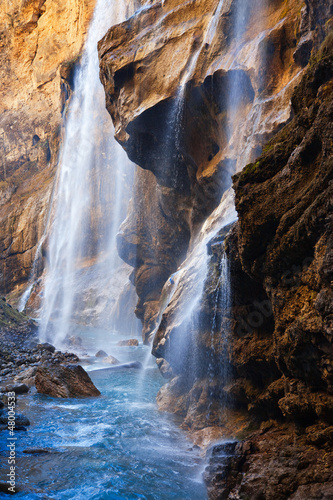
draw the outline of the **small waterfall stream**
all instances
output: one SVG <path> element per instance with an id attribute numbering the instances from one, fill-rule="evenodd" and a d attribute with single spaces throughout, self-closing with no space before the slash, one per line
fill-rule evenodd
<path id="1" fill-rule="evenodd" d="M 174 375 L 179 375 L 192 380 L 187 382 L 190 388 L 200 378 L 207 377 L 208 404 L 206 422 L 209 427 L 210 411 L 218 398 L 221 409 L 214 413 L 221 414 L 223 410 L 223 398 L 220 394 L 217 399 L 210 388 L 215 377 L 219 377 L 224 383 L 228 383 L 227 338 L 230 328 L 230 312 L 232 300 L 228 258 L 223 248 L 218 272 L 218 278 L 210 327 L 210 358 L 206 373 L 202 365 L 202 355 L 199 347 L 201 333 L 201 317 L 203 308 L 205 284 L 209 279 L 209 265 L 210 257 L 207 248 L 209 242 L 237 219 L 231 187 L 223 195 L 219 206 L 206 221 L 188 254 L 187 258 L 176 273 L 177 280 L 168 300 L 164 300 L 159 319 L 160 324 L 165 310 L 168 315 L 169 324 L 166 337 L 169 341 L 166 355 L 172 366 Z M 241 76 L 248 66 L 249 58 L 257 56 L 259 44 L 265 32 L 260 33 L 252 43 L 253 49 L 251 54 L 243 52 L 244 34 L 249 21 L 250 7 L 244 2 L 238 2 L 234 16 L 231 46 L 231 55 L 224 63 L 224 69 L 228 76 L 228 94 L 226 100 L 227 141 L 228 145 L 224 154 L 234 165 L 234 173 L 239 172 L 262 151 L 255 147 L 261 124 L 260 118 L 263 101 L 260 96 L 255 96 L 251 106 L 246 110 L 246 114 L 239 112 L 244 92 Z M 193 74 L 199 56 L 200 48 L 189 65 L 188 78 Z M 213 17 L 206 34 L 206 40 L 213 25 L 216 30 L 218 18 Z M 181 112 L 178 111 L 176 129 L 181 130 Z M 219 17 L 225 3 L 221 0 L 216 12 Z M 260 11 L 265 0 L 256 0 L 255 6 Z M 186 84 L 182 82 L 180 96 L 185 100 L 184 89 Z M 215 338 L 219 338 L 219 353 L 215 352 Z M 259 61 L 264 64 L 265 54 L 261 54 Z M 183 104 L 178 102 L 178 110 L 183 108 Z M 250 132 L 244 133 L 247 128 Z M 168 283 L 164 290 L 165 295 Z M 226 182 L 224 189 L 228 187 Z M 223 247 L 223 239 L 220 244 Z"/>

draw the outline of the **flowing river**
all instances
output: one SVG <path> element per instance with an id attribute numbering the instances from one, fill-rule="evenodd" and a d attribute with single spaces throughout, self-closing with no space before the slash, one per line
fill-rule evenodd
<path id="1" fill-rule="evenodd" d="M 101 331 L 87 329 L 79 332 L 85 346 L 91 355 L 102 346 L 107 353 L 114 355 L 120 362 L 141 361 L 145 366 L 145 370 L 127 369 L 98 372 L 98 368 L 105 368 L 100 359 L 91 356 L 83 365 L 100 391 L 101 397 L 82 399 L 59 399 L 37 394 L 19 396 L 19 410 L 29 418 L 31 425 L 28 430 L 16 433 L 17 472 L 18 498 L 29 500 L 42 499 L 99 500 L 128 499 L 203 500 L 207 498 L 202 476 L 204 462 L 199 449 L 193 446 L 185 434 L 178 427 L 174 417 L 159 412 L 155 401 L 158 390 L 165 382 L 149 353 L 149 348 L 141 344 L 137 347 L 117 347 L 116 343 L 122 338 L 114 336 L 108 341 Z M 5 456 L 7 439 L 2 439 L 1 450 Z M 44 448 L 45 453 L 35 453 Z"/>

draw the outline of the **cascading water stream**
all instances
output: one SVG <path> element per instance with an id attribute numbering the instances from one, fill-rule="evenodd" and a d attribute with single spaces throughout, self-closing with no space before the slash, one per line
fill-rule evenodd
<path id="1" fill-rule="evenodd" d="M 220 16 L 225 0 L 220 0 L 218 5 L 207 25 L 202 41 L 191 58 L 181 79 L 178 89 L 174 104 L 171 109 L 168 121 L 168 135 L 171 132 L 175 134 L 175 138 L 173 142 L 172 135 L 169 141 L 169 147 L 173 152 L 172 160 L 175 160 L 176 157 L 180 148 L 180 138 L 184 112 L 186 87 L 189 81 L 191 80 L 200 56 L 205 45 L 215 33 Z"/>
<path id="2" fill-rule="evenodd" d="M 41 338 L 46 338 L 57 344 L 61 343 L 70 331 L 71 325 L 74 321 L 79 322 L 86 308 L 90 306 L 97 289 L 105 286 L 110 294 L 119 295 L 115 278 L 123 267 L 116 251 L 116 235 L 121 222 L 124 218 L 131 191 L 133 169 L 124 152 L 113 138 L 113 130 L 110 118 L 105 108 L 105 101 L 103 88 L 99 80 L 99 67 L 97 49 L 97 43 L 109 27 L 124 20 L 126 16 L 126 2 L 109 2 L 105 0 L 98 0 L 95 9 L 84 51 L 80 65 L 75 74 L 74 93 L 71 99 L 65 130 L 64 142 L 61 154 L 61 167 L 58 175 L 51 232 L 49 238 L 48 262 L 41 318 Z M 99 313 L 96 303 L 95 314 Z M 92 294 L 87 293 L 92 286 Z"/>
<path id="3" fill-rule="evenodd" d="M 229 377 L 227 365 L 227 339 L 230 328 L 231 288 L 227 255 L 223 251 L 219 271 L 219 277 L 215 293 L 215 309 L 211 322 L 210 345 L 210 359 L 208 363 L 208 373 L 204 374 L 200 354 L 197 347 L 200 342 L 200 312 L 203 308 L 205 284 L 209 278 L 209 256 L 207 250 L 207 244 L 231 223 L 238 219 L 231 190 L 226 191 L 219 206 L 208 219 L 212 223 L 204 225 L 198 238 L 193 243 L 194 247 L 177 272 L 178 280 L 170 299 L 163 304 L 163 310 L 167 310 L 169 325 L 166 336 L 172 335 L 166 355 L 171 363 L 174 374 L 191 379 L 193 385 L 197 379 L 208 375 L 207 385 L 208 405 L 207 426 L 210 415 L 210 409 L 213 403 L 213 396 L 209 387 L 214 377 L 218 376 L 224 385 Z M 249 161 L 253 161 L 255 137 L 259 130 L 260 120 L 253 120 L 254 113 L 258 114 L 258 96 L 254 99 L 251 109 L 245 109 L 245 115 L 242 109 L 242 101 L 244 90 L 240 76 L 245 75 L 246 65 L 243 61 L 242 47 L 245 42 L 243 38 L 246 31 L 251 10 L 246 2 L 238 2 L 236 12 L 234 12 L 234 22 L 231 43 L 233 60 L 225 62 L 229 93 L 226 97 L 226 135 L 229 146 L 224 153 L 226 159 L 231 159 L 235 167 L 235 172 L 240 171 Z M 196 53 L 189 66 L 192 74 L 198 58 Z M 218 336 L 219 345 L 223 344 L 222 350 L 215 352 L 215 341 Z M 251 127 L 251 133 L 245 136 L 244 131 L 246 127 Z M 222 0 L 216 12 L 221 13 L 223 6 Z M 257 0 L 256 5 L 262 7 L 262 0 Z M 258 59 L 262 64 L 265 56 Z M 164 314 L 160 311 L 160 321 Z M 202 344 L 202 349 L 206 350 L 206 345 Z M 184 84 L 180 91 L 184 92 Z M 260 45 L 257 41 L 256 50 Z M 224 405 L 222 399 L 219 404 Z"/>
<path id="4" fill-rule="evenodd" d="M 210 359 L 208 367 L 209 386 L 208 390 L 209 392 L 208 396 L 209 398 L 207 415 L 206 420 L 208 426 L 210 419 L 214 396 L 213 392 L 209 387 L 214 385 L 214 377 L 220 377 L 226 384 L 230 375 L 227 363 L 227 337 L 226 333 L 230 330 L 231 287 L 230 284 L 230 274 L 228 258 L 223 248 L 219 266 L 219 275 L 217 285 L 215 291 L 215 296 L 213 317 L 210 340 Z M 223 353 L 218 362 L 215 357 L 215 338 L 219 331 L 222 338 L 222 347 Z M 224 401 L 220 399 L 219 404 L 222 409 Z"/>
<path id="5" fill-rule="evenodd" d="M 162 380 L 157 368 L 142 370 L 142 377 L 133 369 L 113 372 L 94 355 L 101 348 L 117 356 L 121 363 L 134 360 L 148 365 L 146 346 L 124 348 L 116 346 L 121 335 L 94 331 L 88 327 L 79 327 L 78 331 L 88 355 L 86 368 L 95 384 L 101 389 L 102 396 L 87 402 L 68 399 L 58 402 L 40 395 L 32 396 L 26 411 L 32 421 L 34 446 L 47 446 L 50 451 L 48 457 L 37 458 L 33 468 L 28 460 L 21 465 L 22 474 L 36 489 L 29 498 L 36 499 L 36 495 L 48 493 L 55 498 L 127 498 L 158 498 L 165 500 L 172 498 L 191 498 L 201 500 L 206 498 L 205 488 L 200 475 L 201 459 L 169 417 L 157 415 L 155 399 Z M 48 243 L 48 263 L 42 313 L 41 335 L 44 339 L 60 345 L 84 311 L 86 304 L 82 298 L 93 282 L 100 286 L 127 278 L 128 274 L 116 252 L 116 235 L 126 212 L 133 176 L 133 170 L 124 152 L 113 139 L 113 130 L 110 118 L 105 109 L 104 92 L 99 80 L 97 42 L 112 23 L 120 22 L 125 16 L 124 2 L 109 4 L 108 0 L 98 0 L 81 63 L 75 77 L 75 87 L 69 109 L 51 219 L 51 230 Z M 20 444 L 25 447 L 32 445 L 28 433 Z M 43 471 L 46 462 L 47 478 Z M 122 311 L 123 319 L 129 311 Z"/>

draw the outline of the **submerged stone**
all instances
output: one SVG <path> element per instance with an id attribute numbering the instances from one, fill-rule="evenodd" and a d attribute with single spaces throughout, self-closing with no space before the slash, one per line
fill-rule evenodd
<path id="1" fill-rule="evenodd" d="M 95 355 L 95 357 L 102 358 L 106 357 L 109 355 L 103 350 L 99 350 Z"/>

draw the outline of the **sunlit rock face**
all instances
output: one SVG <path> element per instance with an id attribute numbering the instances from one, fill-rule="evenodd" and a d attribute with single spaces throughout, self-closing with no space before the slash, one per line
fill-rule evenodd
<path id="1" fill-rule="evenodd" d="M 144 339 L 152 332 L 158 312 L 158 299 L 166 276 L 175 271 L 186 255 L 190 239 L 194 237 L 205 220 L 219 204 L 222 194 L 231 185 L 230 176 L 260 155 L 263 144 L 291 118 L 290 100 L 293 89 L 298 82 L 313 50 L 317 48 L 327 29 L 325 24 L 330 14 L 329 7 L 310 2 L 306 5 L 301 1 L 259 1 L 245 3 L 238 0 L 201 0 L 194 2 L 172 0 L 162 2 L 156 1 L 140 10 L 126 22 L 112 28 L 99 43 L 100 72 L 106 95 L 106 105 L 115 125 L 116 136 L 133 162 L 155 174 L 147 179 L 140 198 L 148 213 L 150 209 L 143 196 L 157 200 L 153 213 L 155 241 L 165 241 L 169 226 L 170 234 L 166 245 L 158 244 L 153 260 L 151 246 L 146 244 L 144 224 L 148 224 L 152 234 L 152 222 L 139 221 L 134 205 L 129 209 L 128 218 L 119 236 L 119 247 L 124 260 L 135 266 L 135 282 L 139 299 L 138 314 L 144 323 Z M 133 249 L 129 242 L 133 237 L 135 233 L 140 255 L 135 262 L 129 256 Z M 235 84 L 243 89 L 241 97 L 233 98 Z M 150 274 L 150 298 L 144 286 Z M 135 225 L 140 228 L 133 232 Z M 170 251 L 173 255 L 170 263 Z"/>
<path id="2" fill-rule="evenodd" d="M 243 12 L 247 29 L 235 34 L 235 14 L 239 9 L 238 1 L 156 2 L 126 22 L 110 30 L 99 44 L 101 79 L 105 87 L 107 108 L 115 124 L 117 138 L 129 155 L 143 170 L 138 173 L 135 199 L 117 241 L 122 258 L 135 268 L 132 276 L 139 298 L 137 312 L 143 323 L 144 340 L 153 339 L 153 351 L 162 374 L 168 381 L 157 397 L 159 408 L 178 414 L 197 443 L 205 444 L 222 436 L 246 437 L 264 422 L 259 435 L 274 426 L 267 438 L 258 438 L 259 451 L 256 456 L 249 441 L 237 451 L 239 459 L 231 463 L 237 479 L 227 486 L 238 495 L 254 495 L 257 483 L 243 480 L 246 467 L 251 467 L 256 475 L 267 450 L 280 441 L 286 444 L 300 424 L 306 432 L 306 439 L 294 441 L 305 454 L 309 445 L 329 440 L 331 397 L 330 345 L 331 251 L 330 235 L 331 124 L 331 49 L 328 41 L 318 54 L 319 46 L 332 29 L 332 2 L 251 2 Z M 242 171 L 234 181 L 239 222 L 220 231 L 218 225 L 228 193 L 230 173 Z M 225 251 L 228 257 L 231 288 L 231 297 L 222 308 L 218 291 Z M 225 483 L 218 490 L 218 474 L 213 461 L 212 472 L 207 480 L 212 498 L 223 498 Z M 189 327 L 180 358 L 176 351 L 184 340 L 184 323 L 190 309 L 196 312 L 196 325 Z M 236 81 L 242 90 L 241 96 L 230 103 L 231 83 Z M 292 464 L 289 473 L 297 477 L 291 494 L 302 483 L 297 467 Z M 200 274 L 206 243 L 208 254 L 205 272 Z M 269 498 L 268 486 L 261 481 L 262 498 Z M 279 457 L 271 456 L 285 472 Z M 204 297 L 200 302 L 195 299 L 196 292 Z M 267 470 L 267 478 L 274 478 L 274 472 Z M 311 481 L 311 463 L 307 481 Z M 202 244 L 204 252 L 196 252 Z"/>
<path id="3" fill-rule="evenodd" d="M 29 277 L 36 250 L 36 246 L 43 233 L 46 223 L 59 147 L 60 128 L 72 88 L 75 62 L 81 51 L 95 2 L 90 0 L 64 2 L 47 0 L 30 0 L 23 2 L 16 0 L 2 3 L 0 15 L 0 72 L 2 84 L 0 94 L 0 144 L 1 152 L 0 193 L 1 293 L 6 293 L 14 290 L 14 294 L 20 291 L 20 287 Z"/>

